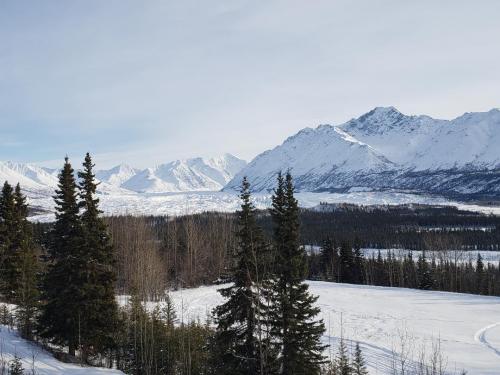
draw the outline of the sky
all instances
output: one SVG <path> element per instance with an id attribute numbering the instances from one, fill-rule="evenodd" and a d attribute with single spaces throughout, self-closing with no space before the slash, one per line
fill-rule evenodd
<path id="1" fill-rule="evenodd" d="M 0 160 L 37 162 L 50 166 L 60 165 L 65 155 L 78 160 L 88 151 L 93 154 L 99 167 L 110 167 L 124 162 L 137 167 L 145 167 L 180 158 L 217 155 L 227 152 L 248 160 L 267 149 L 272 148 L 302 128 L 322 124 L 338 124 L 359 116 L 377 106 L 394 106 L 406 114 L 426 114 L 438 118 L 452 119 L 466 112 L 486 111 L 500 106 L 500 1 L 421 0 L 417 1 L 385 0 L 265 0 L 163 1 L 119 0 L 1 0 L 0 5 Z"/>

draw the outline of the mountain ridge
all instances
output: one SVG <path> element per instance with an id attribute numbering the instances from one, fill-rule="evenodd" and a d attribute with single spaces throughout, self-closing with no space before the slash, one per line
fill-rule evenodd
<path id="1" fill-rule="evenodd" d="M 435 119 L 426 115 L 405 115 L 393 107 L 377 107 L 362 115 L 339 125 L 322 124 L 314 128 L 308 127 L 285 139 L 282 144 L 257 156 L 226 185 L 225 190 L 236 189 L 242 177 L 247 176 L 255 191 L 271 191 L 274 186 L 276 174 L 280 171 L 290 170 L 294 178 L 299 191 L 322 191 L 345 192 L 362 187 L 377 190 L 400 190 L 458 196 L 482 196 L 497 197 L 500 193 L 500 171 L 500 150 L 496 147 L 500 142 L 500 110 L 496 108 L 486 112 L 470 112 L 451 120 Z M 307 159 L 307 169 L 302 163 Z"/>
<path id="2" fill-rule="evenodd" d="M 202 158 L 198 157 L 187 159 L 181 159 L 157 165 L 151 168 L 141 169 L 135 168 L 123 163 L 109 169 L 95 170 L 96 179 L 100 182 L 98 186 L 98 192 L 102 194 L 125 193 L 160 193 L 219 190 L 242 168 L 246 165 L 245 161 L 230 154 L 224 154 L 220 156 L 209 158 Z M 7 181 L 12 184 L 20 183 L 23 190 L 47 193 L 52 194 L 58 183 L 58 170 L 39 166 L 31 163 L 21 163 L 6 161 L 0 161 L 0 182 Z"/>

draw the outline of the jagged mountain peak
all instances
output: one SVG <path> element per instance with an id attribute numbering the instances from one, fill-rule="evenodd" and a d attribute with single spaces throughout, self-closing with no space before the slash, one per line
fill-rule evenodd
<path id="1" fill-rule="evenodd" d="M 417 189 L 425 185 L 426 190 L 446 183 L 461 192 L 482 189 L 480 182 L 477 187 L 470 183 L 466 186 L 459 180 L 465 178 L 461 173 L 473 173 L 481 171 L 491 171 L 488 178 L 488 190 L 500 185 L 489 180 L 500 179 L 496 171 L 500 164 L 500 150 L 497 146 L 500 142 L 500 112 L 497 108 L 486 112 L 467 113 L 453 120 L 442 120 L 423 115 L 405 115 L 393 107 L 377 107 L 363 115 L 340 125 L 321 125 L 315 128 L 305 128 L 285 140 L 283 144 L 259 155 L 228 184 L 228 188 L 237 187 L 243 175 L 247 175 L 256 190 L 270 190 L 274 185 L 277 171 L 291 170 L 299 190 L 306 191 L 349 189 L 359 187 Z M 474 179 L 480 178 L 475 174 Z"/>

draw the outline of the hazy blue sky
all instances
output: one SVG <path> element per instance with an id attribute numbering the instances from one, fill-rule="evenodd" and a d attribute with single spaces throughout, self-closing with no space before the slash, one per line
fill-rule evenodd
<path id="1" fill-rule="evenodd" d="M 427 114 L 441 118 L 452 118 L 469 111 L 484 111 L 500 105 L 500 1 L 434 1 L 368 0 L 324 1 L 224 0 L 220 1 L 38 0 L 1 0 L 0 5 L 0 160 L 39 161 L 62 160 L 65 154 L 79 159 L 87 149 L 95 154 L 101 167 L 127 162 L 140 167 L 182 157 L 211 155 L 227 152 L 249 159 L 264 150 L 273 147 L 301 128 L 322 123 L 340 123 L 378 106 L 394 106 L 407 114 Z"/>

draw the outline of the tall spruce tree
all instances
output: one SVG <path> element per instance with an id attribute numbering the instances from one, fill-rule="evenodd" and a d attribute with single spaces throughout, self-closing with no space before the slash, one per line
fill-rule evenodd
<path id="1" fill-rule="evenodd" d="M 215 366 L 217 374 L 232 374 L 236 375 L 269 374 L 274 362 L 271 356 L 272 351 L 268 344 L 267 334 L 265 328 L 267 313 L 267 306 L 264 300 L 266 293 L 263 289 L 265 285 L 266 273 L 266 260 L 267 250 L 261 230 L 256 224 L 255 213 L 255 208 L 251 200 L 250 185 L 245 177 L 242 182 L 240 197 L 242 202 L 241 209 L 238 213 L 237 248 L 235 252 L 235 266 L 230 280 L 232 283 L 229 287 L 218 290 L 227 301 L 214 309 L 217 325 L 215 338 L 216 346 L 216 361 Z"/>
<path id="2" fill-rule="evenodd" d="M 418 258 L 417 265 L 417 271 L 418 287 L 419 289 L 428 290 L 432 289 L 434 283 L 431 271 L 429 265 L 427 261 L 425 249 Z"/>
<path id="3" fill-rule="evenodd" d="M 272 198 L 271 214 L 274 224 L 274 242 L 276 262 L 276 270 L 274 290 L 272 335 L 276 338 L 280 349 L 279 364 L 280 373 L 286 375 L 310 375 L 319 374 L 325 361 L 322 353 L 325 347 L 320 342 L 321 336 L 325 330 L 324 323 L 320 320 L 314 320 L 321 309 L 313 306 L 318 298 L 311 295 L 305 282 L 307 264 L 305 250 L 299 245 L 299 212 L 298 203 L 294 196 L 294 188 L 291 175 L 287 172 L 285 180 L 280 172 L 277 179 L 277 187 Z"/>
<path id="4" fill-rule="evenodd" d="M 12 302 L 14 291 L 13 284 L 15 281 L 15 267 L 14 260 L 15 238 L 17 230 L 16 225 L 15 201 L 13 187 L 5 180 L 0 197 L 0 293 L 5 300 Z"/>
<path id="5" fill-rule="evenodd" d="M 488 294 L 487 291 L 487 283 L 485 279 L 485 269 L 481 254 L 478 252 L 477 256 L 475 272 L 476 274 L 476 281 L 475 290 L 474 292 L 478 294 Z"/>
<path id="6" fill-rule="evenodd" d="M 116 277 L 114 266 L 115 261 L 113 248 L 107 226 L 100 216 L 101 212 L 98 207 L 99 199 L 95 197 L 97 185 L 93 171 L 94 164 L 89 153 L 87 153 L 83 164 L 83 170 L 78 173 L 79 179 L 79 191 L 81 215 L 82 241 L 80 255 L 84 268 L 83 278 L 81 287 L 83 298 L 81 302 L 79 340 L 84 359 L 94 352 L 100 352 L 113 346 L 113 338 L 117 328 L 118 310 L 114 294 Z"/>
<path id="7" fill-rule="evenodd" d="M 328 238 L 324 242 L 321 248 L 320 259 L 322 267 L 322 271 L 323 277 L 327 280 L 336 282 L 338 279 L 339 257 L 338 249 L 337 249 L 335 241 Z"/>
<path id="8" fill-rule="evenodd" d="M 77 187 L 72 166 L 66 156 L 64 165 L 59 175 L 59 184 L 54 197 L 56 214 L 56 220 L 52 230 L 48 258 L 49 263 L 47 272 L 44 278 L 42 298 L 43 302 L 39 324 L 41 335 L 56 344 L 68 346 L 70 355 L 74 356 L 79 342 L 82 313 L 84 311 L 82 302 L 84 295 L 82 287 L 85 274 L 83 264 L 84 260 L 82 256 L 83 244 L 82 226 L 77 201 Z"/>
<path id="9" fill-rule="evenodd" d="M 343 337 L 341 337 L 340 340 L 339 344 L 337 357 L 336 361 L 337 373 L 339 375 L 351 375 L 352 373 L 352 368 L 350 362 L 349 355 L 345 341 Z"/>
<path id="10" fill-rule="evenodd" d="M 368 375 L 368 369 L 367 371 L 365 360 L 362 353 L 359 343 L 356 343 L 353 361 L 351 366 L 353 375 Z"/>
<path id="11" fill-rule="evenodd" d="M 14 191 L 15 207 L 15 218 L 17 230 L 14 243 L 16 248 L 14 260 L 15 270 L 15 281 L 12 287 L 14 291 L 14 300 L 17 305 L 16 316 L 19 330 L 24 337 L 28 338 L 32 338 L 36 319 L 39 297 L 38 284 L 38 269 L 39 271 L 38 259 L 32 237 L 32 227 L 28 220 L 28 207 L 26 203 L 26 199 L 21 191 L 20 185 L 18 183 Z"/>

